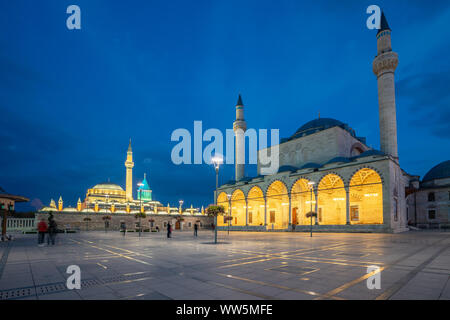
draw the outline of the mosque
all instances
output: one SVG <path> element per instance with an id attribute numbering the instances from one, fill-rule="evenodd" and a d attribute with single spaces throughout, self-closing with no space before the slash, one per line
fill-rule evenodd
<path id="1" fill-rule="evenodd" d="M 142 181 L 138 184 L 137 195 L 136 199 L 133 198 L 133 179 L 132 170 L 134 166 L 132 149 L 130 140 L 125 163 L 126 171 L 126 185 L 125 190 L 120 186 L 116 184 L 108 182 L 100 183 L 87 190 L 84 202 L 79 197 L 76 208 L 70 207 L 65 207 L 61 196 L 57 204 L 52 198 L 49 206 L 44 207 L 39 211 L 44 212 L 81 213 L 125 214 L 142 212 L 148 214 L 165 213 L 176 214 L 181 213 L 181 208 L 166 206 L 165 207 L 158 201 L 153 200 L 151 190 L 145 173 Z M 200 210 L 197 209 L 192 207 L 184 210 L 191 214 L 199 214 Z"/>
<path id="2" fill-rule="evenodd" d="M 434 168 L 420 181 L 418 176 L 410 175 L 400 167 L 397 144 L 397 129 L 394 74 L 399 60 L 391 45 L 391 30 L 383 12 L 377 36 L 377 55 L 373 62 L 373 71 L 377 79 L 378 87 L 380 138 L 380 150 L 374 150 L 368 146 L 364 137 L 360 137 L 350 126 L 336 119 L 320 118 L 305 123 L 289 138 L 281 140 L 279 146 L 279 168 L 276 174 L 260 175 L 262 165 L 258 162 L 257 177 L 245 177 L 243 164 L 235 164 L 235 179 L 219 187 L 215 195 L 217 204 L 225 207 L 225 216 L 217 218 L 219 229 L 230 228 L 234 230 L 257 230 L 304 231 L 308 230 L 337 232 L 401 232 L 409 230 L 408 226 L 426 224 L 429 228 L 434 223 L 440 227 L 450 227 L 450 161 L 443 162 Z M 239 95 L 233 127 L 236 136 L 245 132 L 247 126 L 244 117 L 244 105 Z M 275 152 L 273 146 L 258 151 L 258 160 L 263 152 Z M 239 148 L 235 147 L 235 154 L 238 159 Z"/>

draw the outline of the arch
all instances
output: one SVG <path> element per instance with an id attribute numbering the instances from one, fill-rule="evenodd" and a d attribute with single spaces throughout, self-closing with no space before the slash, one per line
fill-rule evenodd
<path id="1" fill-rule="evenodd" d="M 334 173 L 330 173 L 321 178 L 317 188 L 318 192 L 317 199 L 317 220 L 319 224 L 330 225 L 342 225 L 346 224 L 346 193 L 342 177 Z"/>
<path id="2" fill-rule="evenodd" d="M 378 172 L 371 168 L 363 168 L 355 172 L 350 181 L 349 186 L 349 198 L 350 224 L 383 224 L 383 205 L 382 184 L 382 180 Z"/>
<path id="3" fill-rule="evenodd" d="M 244 192 L 240 189 L 235 189 L 231 195 L 231 215 L 232 219 L 228 222 L 232 226 L 245 226 L 246 224 L 246 200 Z"/>
<path id="4" fill-rule="evenodd" d="M 248 217 L 248 224 L 256 226 L 263 226 L 265 222 L 265 212 L 264 208 L 265 202 L 264 194 L 262 190 L 259 186 L 253 186 L 249 191 L 247 195 Z"/>
<path id="5" fill-rule="evenodd" d="M 218 226 L 222 226 L 229 225 L 224 222 L 224 217 L 228 215 L 229 209 L 229 202 L 228 198 L 227 193 L 223 192 L 221 192 L 218 197 L 217 200 L 217 205 L 220 205 L 224 207 L 224 211 L 225 213 L 223 217 L 218 217 L 217 220 L 217 224 Z"/>
<path id="6" fill-rule="evenodd" d="M 289 222 L 289 197 L 288 190 L 285 183 L 279 180 L 276 180 L 271 183 L 267 189 L 266 193 L 267 207 L 267 222 L 270 229 L 287 229 Z"/>
<path id="7" fill-rule="evenodd" d="M 382 173 L 376 168 L 371 166 L 368 166 L 364 165 L 366 166 L 361 166 L 354 170 L 350 176 L 350 179 L 348 181 L 348 185 L 350 185 L 350 181 L 356 173 L 362 170 L 363 169 L 370 169 L 376 172 L 380 178 L 381 179 L 381 183 L 384 184 L 384 178 Z"/>
<path id="8" fill-rule="evenodd" d="M 313 185 L 307 184 L 311 181 L 304 178 L 298 178 L 292 186 L 290 194 L 291 194 L 292 225 L 307 225 L 311 223 L 310 218 L 305 217 L 307 213 L 315 210 L 315 196 L 313 188 Z"/>

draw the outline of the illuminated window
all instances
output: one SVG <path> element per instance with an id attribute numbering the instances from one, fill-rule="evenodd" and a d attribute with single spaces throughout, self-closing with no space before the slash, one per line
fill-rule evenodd
<path id="1" fill-rule="evenodd" d="M 318 222 L 321 223 L 322 221 L 322 208 L 320 208 L 322 207 L 318 208 Z"/>
<path id="2" fill-rule="evenodd" d="M 248 215 L 248 223 L 251 224 L 253 223 L 253 217 L 252 212 L 249 212 Z"/>
<path id="3" fill-rule="evenodd" d="M 270 223 L 275 223 L 275 213 L 277 212 L 273 211 L 270 211 Z"/>
<path id="4" fill-rule="evenodd" d="M 351 206 L 350 209 L 350 220 L 353 221 L 358 222 L 359 220 L 359 207 L 357 206 Z"/>

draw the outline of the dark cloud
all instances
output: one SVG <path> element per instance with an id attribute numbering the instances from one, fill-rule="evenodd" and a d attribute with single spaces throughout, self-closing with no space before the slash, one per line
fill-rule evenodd
<path id="1" fill-rule="evenodd" d="M 434 136 L 447 139 L 450 139 L 450 70 L 445 70 L 439 73 L 417 74 L 398 81 L 397 88 L 398 99 L 404 103 L 410 112 L 411 119 L 409 123 L 413 126 L 419 126 L 430 131 Z"/>

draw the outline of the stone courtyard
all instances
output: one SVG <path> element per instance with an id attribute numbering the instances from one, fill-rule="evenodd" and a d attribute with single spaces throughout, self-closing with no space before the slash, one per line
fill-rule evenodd
<path id="1" fill-rule="evenodd" d="M 201 231 L 196 239 L 191 232 L 184 231 L 174 232 L 172 239 L 167 239 L 165 233 L 148 233 L 139 238 L 137 233 L 129 233 L 124 237 L 118 232 L 91 231 L 72 234 L 58 234 L 55 246 L 37 247 L 37 235 L 16 235 L 14 241 L 0 244 L 0 299 L 153 299 L 188 299 L 192 300 L 221 299 L 331 299 L 335 300 L 356 299 L 450 299 L 450 232 L 411 232 L 399 234 L 314 234 L 311 239 L 308 233 L 234 232 L 219 232 L 219 245 L 212 244 L 213 235 L 212 231 Z M 81 270 L 81 290 L 69 290 L 66 286 L 68 265 L 78 265 Z M 381 289 L 367 289 L 367 267 L 374 265 L 381 268 Z"/>

